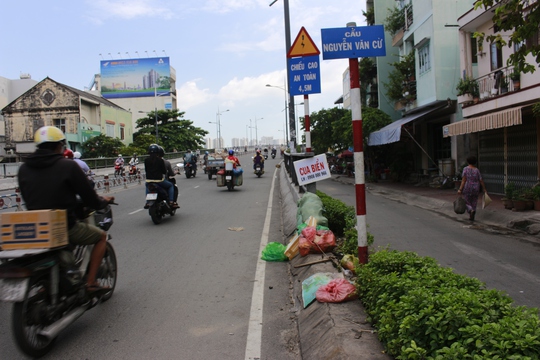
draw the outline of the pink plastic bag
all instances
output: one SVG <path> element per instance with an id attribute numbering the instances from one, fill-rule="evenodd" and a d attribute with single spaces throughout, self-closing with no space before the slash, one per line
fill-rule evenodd
<path id="1" fill-rule="evenodd" d="M 309 254 L 319 254 L 322 252 L 330 252 L 337 246 L 333 232 L 329 230 L 320 230 L 316 231 L 314 227 L 306 227 L 302 232 L 299 241 L 299 251 L 301 256 L 305 256 Z"/>
<path id="2" fill-rule="evenodd" d="M 334 303 L 339 303 L 352 300 L 359 298 L 358 297 L 355 286 L 346 279 L 338 278 L 340 279 L 333 279 L 327 284 L 320 287 L 319 288 L 316 293 L 316 298 L 319 302 Z"/>

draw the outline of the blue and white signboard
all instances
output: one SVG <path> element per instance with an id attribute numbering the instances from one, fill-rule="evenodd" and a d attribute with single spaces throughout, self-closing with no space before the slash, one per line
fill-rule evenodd
<path id="1" fill-rule="evenodd" d="M 349 58 L 386 56 L 386 50 L 384 38 L 384 29 L 383 25 L 373 25 L 375 26 L 352 27 L 325 29 L 321 29 L 322 44 L 323 60 Z"/>
<path id="2" fill-rule="evenodd" d="M 293 58 L 288 58 L 289 74 L 289 92 L 291 96 L 300 95 L 307 95 L 321 92 L 320 72 L 319 59 L 319 55 L 315 55 L 313 56 L 309 56 Z"/>

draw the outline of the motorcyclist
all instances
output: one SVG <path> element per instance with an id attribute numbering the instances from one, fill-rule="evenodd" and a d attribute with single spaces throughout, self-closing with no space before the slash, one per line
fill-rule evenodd
<path id="1" fill-rule="evenodd" d="M 264 152 L 264 156 L 267 160 L 268 156 L 268 149 L 265 147 L 263 151 Z"/>
<path id="2" fill-rule="evenodd" d="M 197 158 L 195 153 L 194 155 L 190 149 L 188 149 L 184 157 L 184 163 L 187 164 L 191 164 L 193 168 L 194 171 L 196 171 L 197 167 Z"/>
<path id="3" fill-rule="evenodd" d="M 74 156 L 74 160 L 81 168 L 86 175 L 92 186 L 94 189 L 95 184 L 93 176 L 94 174 L 86 163 L 81 158 L 81 153 L 77 151 L 76 150 L 73 154 Z"/>
<path id="4" fill-rule="evenodd" d="M 115 161 L 115 176 L 118 175 L 124 175 L 124 162 L 125 162 L 121 154 L 120 153 Z"/>
<path id="5" fill-rule="evenodd" d="M 125 163 L 124 159 L 120 153 L 115 161 L 115 165 L 117 166 L 121 166 L 123 167 L 124 165 L 124 161 Z"/>
<path id="6" fill-rule="evenodd" d="M 21 165 L 18 174 L 18 179 L 22 197 L 28 210 L 63 209 L 67 210 L 68 230 L 68 238 L 70 243 L 80 245 L 94 245 L 91 254 L 86 288 L 90 292 L 109 289 L 99 285 L 96 281 L 96 274 L 106 250 L 107 233 L 97 227 L 78 220 L 76 213 L 78 195 L 85 206 L 94 209 L 104 209 L 108 203 L 114 202 L 114 197 L 99 197 L 89 183 L 86 176 L 76 162 L 63 158 L 63 152 L 65 145 L 65 134 L 55 126 L 45 126 L 38 129 L 33 137 L 38 149 L 28 157 L 25 163 Z"/>
<path id="7" fill-rule="evenodd" d="M 173 208 L 178 208 L 178 206 L 174 200 L 174 193 L 173 184 L 165 178 L 167 171 L 165 163 L 162 158 L 159 157 L 160 150 L 159 145 L 155 144 L 151 144 L 148 149 L 149 157 L 145 159 L 146 185 L 149 183 L 155 183 L 167 191 L 170 205 Z M 149 204 L 147 202 L 144 206 L 145 209 L 149 208 Z M 146 186 L 146 194 L 148 194 L 148 186 Z"/>
<path id="8" fill-rule="evenodd" d="M 131 166 L 135 166 L 139 164 L 139 160 L 136 153 L 135 152 L 129 162 L 130 167 Z"/>
<path id="9" fill-rule="evenodd" d="M 226 162 L 228 159 L 228 161 L 233 163 L 233 167 L 235 170 L 237 166 L 241 166 L 241 165 L 238 158 L 235 156 L 234 155 L 234 149 L 233 151 L 232 149 L 228 151 L 228 157 L 226 158 Z"/>
<path id="10" fill-rule="evenodd" d="M 175 176 L 176 174 L 173 169 L 170 162 L 164 158 L 164 149 L 160 146 L 159 156 L 162 158 L 165 164 L 167 171 L 166 176 L 167 180 L 171 182 L 173 185 L 173 193 L 174 191 L 173 200 L 176 204 L 177 203 L 178 195 L 178 188 L 176 184 L 176 180 Z M 179 204 L 178 207 L 180 207 Z"/>
<path id="11" fill-rule="evenodd" d="M 258 164 L 260 166 L 263 171 L 264 169 L 264 158 L 261 154 L 261 151 L 259 150 L 256 151 L 256 155 L 253 159 L 253 164 L 254 162 L 253 169 L 255 170 Z"/>
<path id="12" fill-rule="evenodd" d="M 277 150 L 275 146 L 273 146 L 271 151 L 271 155 L 275 156 L 277 152 Z"/>

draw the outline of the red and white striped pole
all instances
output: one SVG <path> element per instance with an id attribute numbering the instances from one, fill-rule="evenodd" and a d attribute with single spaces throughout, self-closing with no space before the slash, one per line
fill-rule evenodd
<path id="1" fill-rule="evenodd" d="M 353 138 L 354 156 L 355 178 L 356 208 L 358 241 L 358 258 L 360 264 L 368 264 L 367 228 L 366 221 L 365 179 L 364 166 L 363 141 L 362 123 L 361 110 L 360 82 L 359 79 L 358 58 L 349 58 L 350 88 L 350 93 L 352 116 Z M 356 27 L 356 23 L 347 23 L 347 27 Z"/>
<path id="2" fill-rule="evenodd" d="M 304 97 L 304 118 L 305 136 L 306 148 L 305 152 L 310 154 L 311 150 L 311 146 L 310 127 L 309 106 L 309 95 L 305 94 Z"/>

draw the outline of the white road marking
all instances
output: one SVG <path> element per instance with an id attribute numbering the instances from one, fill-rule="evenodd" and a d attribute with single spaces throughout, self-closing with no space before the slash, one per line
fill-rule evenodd
<path id="1" fill-rule="evenodd" d="M 263 322 L 264 283 L 265 277 L 265 268 L 266 262 L 260 258 L 260 255 L 268 243 L 269 230 L 271 217 L 273 198 L 274 184 L 275 182 L 277 169 L 276 168 L 272 182 L 267 209 L 259 250 L 257 257 L 258 258 L 254 282 L 249 322 L 245 355 L 246 360 L 261 359 L 262 330 Z"/>
<path id="2" fill-rule="evenodd" d="M 146 210 L 144 209 L 138 209 L 138 210 L 128 213 L 130 215 L 134 214 L 141 211 Z"/>

